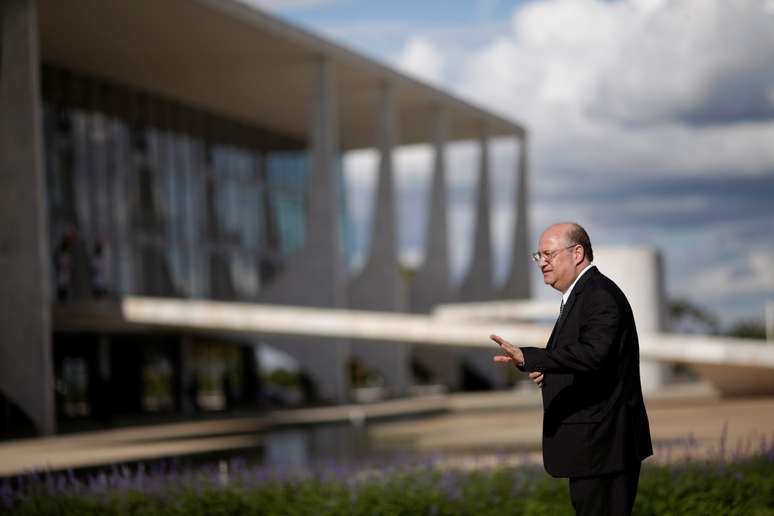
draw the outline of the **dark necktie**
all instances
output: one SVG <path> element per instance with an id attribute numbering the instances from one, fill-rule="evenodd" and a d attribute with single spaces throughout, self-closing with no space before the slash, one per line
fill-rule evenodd
<path id="1" fill-rule="evenodd" d="M 560 309 L 559 313 L 560 317 L 561 317 L 563 310 L 564 302 L 564 298 L 562 298 L 560 305 Z"/>

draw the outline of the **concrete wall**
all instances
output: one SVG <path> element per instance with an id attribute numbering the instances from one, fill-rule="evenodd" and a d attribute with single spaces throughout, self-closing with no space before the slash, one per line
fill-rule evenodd
<path id="1" fill-rule="evenodd" d="M 0 390 L 29 416 L 41 434 L 50 434 L 55 431 L 49 292 L 50 262 L 46 208 L 46 195 L 42 159 L 42 140 L 36 3 L 32 0 L 3 0 L 0 4 L 0 140 L 0 204 L 4 212 L 0 224 L 0 327 L 3 333 L 0 343 Z"/>

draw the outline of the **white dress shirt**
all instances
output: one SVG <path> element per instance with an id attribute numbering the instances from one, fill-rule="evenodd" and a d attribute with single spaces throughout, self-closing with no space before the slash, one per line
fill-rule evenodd
<path id="1" fill-rule="evenodd" d="M 579 274 L 574 281 L 570 286 L 563 294 L 562 299 L 562 304 L 566 304 L 573 289 L 575 285 L 578 281 L 583 275 L 585 273 L 594 265 L 590 264 L 584 268 Z"/>

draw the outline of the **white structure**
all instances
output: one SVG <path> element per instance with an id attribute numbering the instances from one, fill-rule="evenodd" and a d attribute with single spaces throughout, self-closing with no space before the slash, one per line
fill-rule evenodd
<path id="1" fill-rule="evenodd" d="M 252 364 L 253 343 L 215 336 L 220 342 L 202 343 L 187 325 L 150 339 L 124 332 L 125 324 L 85 326 L 86 335 L 72 335 L 73 321 L 51 314 L 69 313 L 71 303 L 98 320 L 128 296 L 345 309 L 428 312 L 433 305 L 460 297 L 448 273 L 444 148 L 449 142 L 479 141 L 482 151 L 478 230 L 465 299 L 499 299 L 491 280 L 487 149 L 492 138 L 514 139 L 521 151 L 512 168 L 517 177 L 513 261 L 504 290 L 510 298 L 527 297 L 529 284 L 525 266 L 527 234 L 527 129 L 523 126 L 237 0 L 3 0 L 0 4 L 0 195 L 8 217 L 1 221 L 0 299 L 6 300 L 0 315 L 0 427 L 53 434 L 67 396 L 79 397 L 77 403 L 116 414 L 138 414 L 143 391 L 134 380 L 157 359 L 169 365 L 165 383 L 175 394 L 175 410 L 186 412 L 202 383 L 197 378 L 198 348 L 237 346 L 241 364 Z M 272 344 L 294 354 L 316 387 L 319 400 L 342 402 L 350 398 L 349 363 L 353 356 L 380 374 L 396 396 L 409 391 L 413 363 L 422 362 L 410 346 L 350 346 L 346 339 L 317 347 L 317 332 L 294 337 L 290 329 L 272 334 Z M 407 292 L 397 263 L 393 152 L 399 145 L 432 144 L 435 149 L 432 216 L 428 218 L 429 260 L 412 291 Z M 341 163 L 346 152 L 374 148 L 381 152 L 372 237 L 364 270 L 354 278 L 346 270 L 348 225 L 345 195 L 341 196 Z M 65 356 L 81 370 L 88 388 L 66 389 L 66 396 L 53 396 Z M 253 404 L 257 394 L 251 367 L 233 367 L 242 387 L 234 401 Z M 110 284 L 90 274 L 96 248 L 110 250 Z M 98 380 L 127 395 L 107 405 L 97 397 Z M 454 384 L 456 374 L 433 374 Z M 53 285 L 51 276 L 68 279 Z"/>
<path id="2" fill-rule="evenodd" d="M 637 328 L 639 334 L 654 334 L 668 331 L 669 325 L 664 285 L 662 261 L 660 256 L 654 249 L 642 247 L 602 247 L 594 250 L 595 257 L 594 262 L 602 273 L 611 278 L 625 294 L 632 308 Z M 643 392 L 647 392 L 658 389 L 670 380 L 670 365 L 644 359 L 640 363 Z"/>
<path id="3" fill-rule="evenodd" d="M 499 349 L 487 338 L 492 332 L 524 345 L 544 346 L 550 335 L 551 327 L 545 325 L 445 319 L 431 316 L 390 312 L 320 308 L 152 298 L 126 297 L 116 311 L 99 313 L 76 306 L 55 308 L 54 317 L 67 322 L 72 330 L 122 326 L 127 329 L 184 328 L 214 333 L 253 335 L 311 336 L 327 339 L 351 339 L 354 347 L 363 342 L 381 342 L 387 347 L 393 342 L 466 349 L 485 348 L 497 354 Z M 687 364 L 712 382 L 721 394 L 730 395 L 774 393 L 774 348 L 749 339 L 645 332 L 640 332 L 640 353 L 642 361 L 657 364 Z"/>

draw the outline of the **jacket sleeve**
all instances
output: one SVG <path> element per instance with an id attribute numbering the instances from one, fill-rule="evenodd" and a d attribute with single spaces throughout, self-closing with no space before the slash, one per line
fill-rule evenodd
<path id="1" fill-rule="evenodd" d="M 609 291 L 599 289 L 589 293 L 589 298 L 584 304 L 584 311 L 580 315 L 579 339 L 575 342 L 565 343 L 550 350 L 529 347 L 521 348 L 525 361 L 522 369 L 530 372 L 534 371 L 546 373 L 569 373 L 590 372 L 602 369 L 607 361 L 621 321 L 621 313 L 614 297 Z"/>

